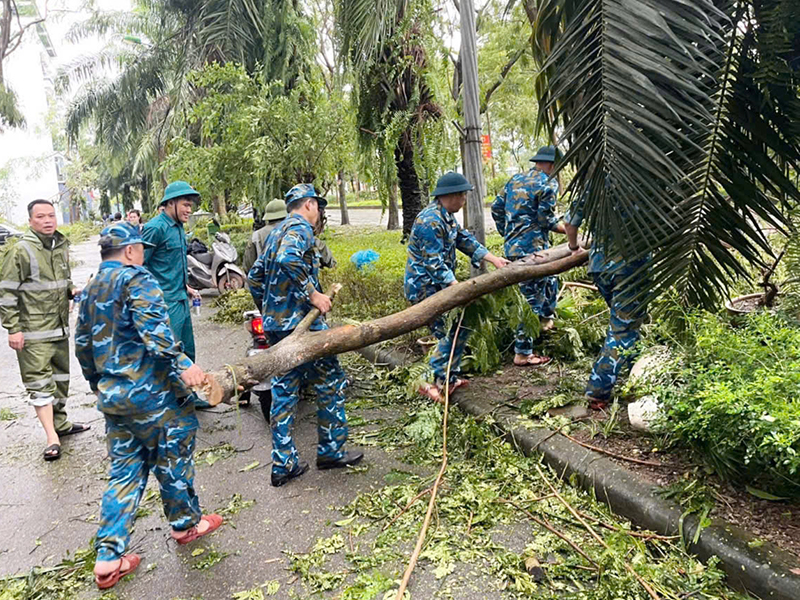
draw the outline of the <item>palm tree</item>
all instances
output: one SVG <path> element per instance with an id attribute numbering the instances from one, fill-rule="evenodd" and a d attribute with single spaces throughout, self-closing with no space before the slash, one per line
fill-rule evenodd
<path id="1" fill-rule="evenodd" d="M 427 58 L 421 35 L 425 24 L 422 18 L 424 2 L 404 0 L 337 0 L 337 24 L 344 54 L 348 56 L 355 72 L 354 101 L 361 145 L 367 155 L 377 150 L 382 159 L 385 182 L 389 185 L 398 180 L 403 206 L 403 236 L 408 236 L 416 216 L 422 208 L 423 193 L 415 164 L 415 154 L 420 146 L 420 128 L 426 121 L 439 118 L 442 113 L 425 78 Z"/>
<path id="2" fill-rule="evenodd" d="M 570 186 L 576 195 L 585 194 L 589 228 L 605 243 L 629 257 L 653 253 L 650 277 L 654 284 L 653 294 L 674 285 L 691 303 L 711 305 L 736 277 L 748 275 L 748 263 L 759 265 L 771 252 L 766 227 L 787 231 L 789 224 L 785 208 L 800 201 L 796 178 L 800 165 L 800 7 L 795 0 L 639 0 L 635 10 L 602 0 L 524 0 L 534 28 L 534 53 L 543 68 L 536 84 L 542 109 L 540 120 L 567 150 L 561 164 L 572 163 L 577 173 Z"/>
<path id="3" fill-rule="evenodd" d="M 179 0 L 138 0 L 133 12 L 114 11 L 98 13 L 71 31 L 72 40 L 78 41 L 90 35 L 113 35 L 116 39 L 101 53 L 79 58 L 63 72 L 58 82 L 65 88 L 78 83 L 84 86 L 71 105 L 67 119 L 67 132 L 74 142 L 84 124 L 93 123 L 97 143 L 110 147 L 113 156 L 124 157 L 132 163 L 126 171 L 128 178 L 146 183 L 161 177 L 159 168 L 165 157 L 169 141 L 178 136 L 192 136 L 187 117 L 200 92 L 191 85 L 188 76 L 191 71 L 211 62 L 240 62 L 251 74 L 265 64 L 287 78 L 303 63 L 295 54 L 302 46 L 303 35 L 296 35 L 289 49 L 277 56 L 275 37 L 270 35 L 270 28 L 282 25 L 277 15 L 282 15 L 290 22 L 284 29 L 284 35 L 298 34 L 298 20 L 294 12 L 298 0 L 205 0 L 201 2 L 187 2 Z M 120 74 L 110 78 L 102 76 L 104 66 L 117 65 Z"/>

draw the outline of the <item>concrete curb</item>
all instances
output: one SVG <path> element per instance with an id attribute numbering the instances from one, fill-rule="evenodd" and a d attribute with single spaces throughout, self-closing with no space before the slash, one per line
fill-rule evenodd
<path id="1" fill-rule="evenodd" d="M 574 475 L 582 488 L 593 492 L 617 514 L 626 518 L 640 527 L 666 535 L 678 535 L 682 510 L 680 506 L 657 495 L 658 486 L 652 485 L 637 474 L 622 467 L 602 455 L 587 449 L 548 429 L 526 429 L 518 425 L 518 414 L 508 409 L 494 407 L 483 400 L 461 397 L 452 398 L 461 409 L 481 420 L 490 417 L 492 424 L 527 455 L 541 454 L 545 462 L 566 479 Z M 771 543 L 760 540 L 751 533 L 725 521 L 715 520 L 700 532 L 697 544 L 691 544 L 698 526 L 698 519 L 688 515 L 683 522 L 683 536 L 690 550 L 704 562 L 716 555 L 732 587 L 749 592 L 763 599 L 784 600 L 800 600 L 800 561 Z M 407 365 L 409 357 L 391 350 L 368 347 L 358 351 L 372 363 L 396 367 Z"/>

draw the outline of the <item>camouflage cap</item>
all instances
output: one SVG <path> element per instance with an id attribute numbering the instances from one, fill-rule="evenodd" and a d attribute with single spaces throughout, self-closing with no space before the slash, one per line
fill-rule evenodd
<path id="1" fill-rule="evenodd" d="M 291 188 L 286 194 L 284 199 L 286 206 L 289 206 L 291 203 L 304 198 L 312 198 L 317 200 L 320 208 L 325 208 L 327 205 L 327 201 L 324 197 L 318 196 L 315 189 L 312 184 L 304 183 L 302 184 L 298 184 Z"/>
<path id="2" fill-rule="evenodd" d="M 121 248 L 128 245 L 138 244 L 142 244 L 146 247 L 154 247 L 154 244 L 144 241 L 139 230 L 132 225 L 126 222 L 119 222 L 105 228 L 101 231 L 101 236 L 99 242 L 101 249 Z"/>

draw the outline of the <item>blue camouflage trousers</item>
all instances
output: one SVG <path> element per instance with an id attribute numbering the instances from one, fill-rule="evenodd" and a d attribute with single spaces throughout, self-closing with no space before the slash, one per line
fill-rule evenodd
<path id="1" fill-rule="evenodd" d="M 154 474 L 159 484 L 164 513 L 172 528 L 177 531 L 187 530 L 200 521 L 201 513 L 198 498 L 193 487 L 195 438 L 198 422 L 192 402 L 187 402 L 182 406 L 172 405 L 155 412 L 129 416 L 105 415 L 108 449 L 111 460 L 110 479 L 102 500 L 100 523 L 95 543 L 98 561 L 110 561 L 120 558 L 127 548 L 136 511 L 146 487 L 150 470 Z"/>
<path id="2" fill-rule="evenodd" d="M 429 362 L 437 385 L 443 386 L 447 378 L 447 368 L 452 350 L 453 358 L 450 371 L 450 384 L 454 383 L 460 373 L 460 364 L 463 357 L 471 330 L 462 324 L 457 339 L 455 335 L 458 322 L 454 321 L 449 331 L 446 330 L 446 323 L 443 316 L 438 318 L 429 325 L 431 331 L 438 341 Z"/>
<path id="3" fill-rule="evenodd" d="M 549 276 L 523 282 L 519 284 L 520 291 L 535 314 L 541 319 L 554 319 L 558 295 L 558 278 L 554 276 Z M 515 354 L 528 356 L 532 354 L 534 341 L 522 323 L 517 328 L 515 340 Z"/>
<path id="4" fill-rule="evenodd" d="M 593 367 L 587 386 L 585 394 L 593 399 L 604 401 L 609 399 L 614 386 L 622 369 L 629 366 L 633 358 L 631 350 L 640 337 L 639 330 L 646 317 L 645 307 L 636 297 L 637 292 L 634 286 L 623 292 L 620 284 L 628 277 L 629 273 L 616 274 L 602 273 L 592 273 L 595 284 L 609 307 L 610 311 L 609 325 L 603 348 Z"/>
<path id="5" fill-rule="evenodd" d="M 283 375 L 271 378 L 272 402 L 270 414 L 270 424 L 272 436 L 272 473 L 283 476 L 293 470 L 299 461 L 299 455 L 292 434 L 300 390 L 305 385 L 311 385 L 317 393 L 318 448 L 316 457 L 337 460 L 345 454 L 342 448 L 347 440 L 348 432 L 345 408 L 345 390 L 347 383 L 346 375 L 336 356 L 330 356 L 305 363 Z M 270 345 L 275 345 L 292 331 L 267 331 Z"/>

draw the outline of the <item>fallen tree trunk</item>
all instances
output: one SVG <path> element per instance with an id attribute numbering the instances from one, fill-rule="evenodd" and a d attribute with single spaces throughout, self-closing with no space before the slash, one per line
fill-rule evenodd
<path id="1" fill-rule="evenodd" d="M 568 248 L 566 244 L 529 256 L 506 267 L 465 281 L 441 291 L 421 302 L 397 313 L 358 325 L 346 325 L 323 331 L 307 331 L 316 316 L 314 309 L 290 336 L 261 353 L 247 358 L 223 370 L 209 373 L 204 388 L 211 405 L 230 401 L 238 389 L 246 389 L 270 377 L 284 373 L 304 363 L 324 356 L 348 352 L 399 336 L 429 324 L 433 319 L 456 307 L 465 305 L 484 295 L 527 280 L 561 273 L 581 265 L 587 261 L 588 253 L 584 250 L 574 254 Z"/>

